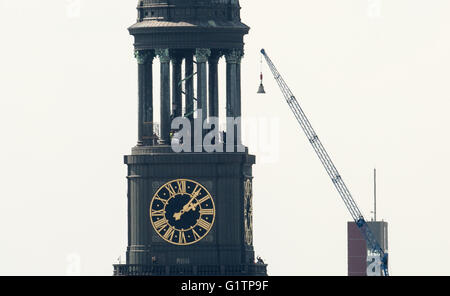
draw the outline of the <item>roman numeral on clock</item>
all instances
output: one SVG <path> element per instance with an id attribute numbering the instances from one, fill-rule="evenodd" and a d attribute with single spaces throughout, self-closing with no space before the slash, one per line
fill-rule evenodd
<path id="1" fill-rule="evenodd" d="M 178 243 L 181 244 L 185 244 L 186 242 L 186 240 L 184 232 L 180 232 L 179 239 Z"/>
<path id="2" fill-rule="evenodd" d="M 202 190 L 202 188 L 197 185 L 196 186 L 191 194 L 192 197 L 197 198 L 197 196 L 199 196 Z"/>
<path id="3" fill-rule="evenodd" d="M 200 218 L 198 221 L 197 225 L 205 229 L 205 230 L 209 230 L 211 226 L 212 225 L 208 222 Z"/>
<path id="4" fill-rule="evenodd" d="M 163 210 L 152 210 L 151 215 L 151 216 L 156 217 L 164 217 L 166 213 L 165 210 L 161 209 Z"/>
<path id="5" fill-rule="evenodd" d="M 178 189 L 178 194 L 186 194 L 186 181 L 182 180 L 183 181 L 177 181 Z"/>
<path id="6" fill-rule="evenodd" d="M 156 230 L 159 232 L 163 229 L 168 225 L 168 221 L 164 218 L 158 220 L 153 223 Z"/>
<path id="7" fill-rule="evenodd" d="M 172 197 L 178 194 L 176 192 L 175 190 L 171 184 L 167 184 L 165 188 L 169 191 L 170 196 Z"/>
<path id="8" fill-rule="evenodd" d="M 165 207 L 167 205 L 168 201 L 159 197 L 160 196 L 156 196 L 154 199 L 162 202 L 164 205 Z"/>
<path id="9" fill-rule="evenodd" d="M 211 198 L 210 195 L 208 195 L 199 200 L 199 203 L 202 203 L 210 199 Z"/>
<path id="10" fill-rule="evenodd" d="M 164 235 L 164 238 L 168 240 L 172 240 L 175 232 L 175 229 L 173 227 L 169 227 L 169 228 Z"/>
<path id="11" fill-rule="evenodd" d="M 194 239 L 196 240 L 200 239 L 201 236 L 194 230 L 196 229 L 192 229 L 193 235 L 194 235 Z"/>
<path id="12" fill-rule="evenodd" d="M 200 209 L 200 215 L 213 215 L 214 213 L 214 209 Z"/>

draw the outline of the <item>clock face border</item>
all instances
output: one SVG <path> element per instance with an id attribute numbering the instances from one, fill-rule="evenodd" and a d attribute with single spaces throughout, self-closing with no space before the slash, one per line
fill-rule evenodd
<path id="1" fill-rule="evenodd" d="M 149 216 L 153 229 L 158 235 L 162 239 L 170 244 L 180 246 L 188 246 L 198 243 L 208 236 L 214 225 L 216 217 L 216 211 L 213 197 L 204 185 L 201 183 L 191 179 L 181 178 L 171 180 L 162 185 L 157 189 L 150 202 L 149 212 Z M 170 202 L 178 196 L 185 199 L 189 204 L 189 200 L 195 201 L 195 206 L 193 211 L 189 210 L 185 212 L 192 216 L 197 206 L 199 209 L 197 222 L 188 229 L 179 229 L 175 227 L 168 222 L 166 209 Z M 178 242 L 173 241 L 173 239 L 166 238 L 164 235 L 170 228 L 174 228 L 174 232 L 178 232 Z M 161 206 L 157 209 L 163 210 L 164 215 L 161 218 L 154 221 L 156 209 L 153 208 L 155 201 Z M 180 192 L 179 184 L 182 182 L 188 182 L 193 184 L 195 188 L 184 188 L 184 193 Z M 180 242 L 181 233 L 185 236 L 187 232 L 192 232 L 194 240 L 188 242 L 186 238 L 184 240 L 184 242 Z M 166 203 L 162 202 L 159 193 L 166 190 L 165 194 L 169 192 L 169 198 L 165 199 Z M 157 222 L 164 219 L 167 221 L 168 229 L 164 231 L 167 226 L 162 228 Z M 193 197 L 194 192 L 200 193 L 197 196 Z M 203 203 L 207 204 L 206 208 L 202 207 Z M 172 184 L 177 184 L 175 189 Z M 174 190 L 171 192 L 169 185 Z M 202 229 L 203 233 L 198 233 Z M 203 210 L 206 214 L 199 211 Z M 206 219 L 201 218 L 206 216 Z"/>

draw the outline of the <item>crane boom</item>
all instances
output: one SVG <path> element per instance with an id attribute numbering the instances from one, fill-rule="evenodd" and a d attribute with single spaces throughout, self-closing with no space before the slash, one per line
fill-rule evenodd
<path id="1" fill-rule="evenodd" d="M 317 135 L 294 95 L 263 48 L 261 52 L 265 59 L 287 102 L 293 113 L 314 149 L 328 174 L 341 197 L 355 222 L 366 240 L 369 251 L 379 256 L 381 265 L 381 269 L 384 275 L 389 276 L 387 262 L 388 254 L 384 252 L 367 223 L 338 171 Z"/>

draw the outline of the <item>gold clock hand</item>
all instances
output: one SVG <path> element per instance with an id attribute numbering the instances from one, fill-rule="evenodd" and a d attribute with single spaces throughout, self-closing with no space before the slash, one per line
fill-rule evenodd
<path id="1" fill-rule="evenodd" d="M 182 215 L 187 212 L 192 211 L 190 210 L 195 210 L 198 204 L 194 205 L 191 203 L 194 201 L 195 197 L 192 197 L 190 201 L 185 205 L 184 205 L 183 209 L 179 212 L 176 213 L 172 216 L 174 217 L 176 221 L 180 220 Z"/>

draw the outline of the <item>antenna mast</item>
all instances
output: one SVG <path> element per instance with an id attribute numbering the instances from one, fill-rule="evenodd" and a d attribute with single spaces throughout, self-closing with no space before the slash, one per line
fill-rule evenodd
<path id="1" fill-rule="evenodd" d="M 377 199 L 376 201 L 377 196 L 376 185 L 377 187 L 376 178 L 376 167 L 374 170 L 374 219 L 375 223 L 377 220 L 376 216 L 377 210 Z"/>

